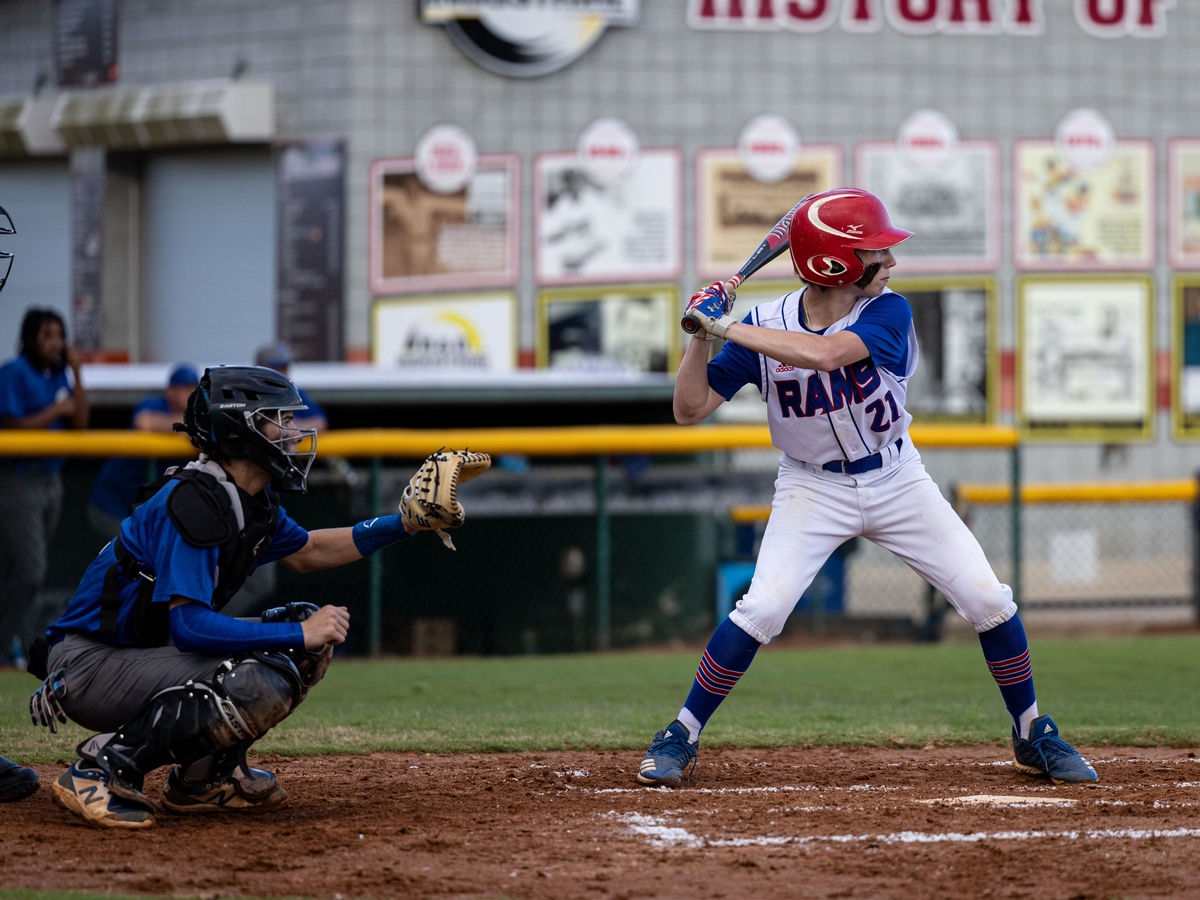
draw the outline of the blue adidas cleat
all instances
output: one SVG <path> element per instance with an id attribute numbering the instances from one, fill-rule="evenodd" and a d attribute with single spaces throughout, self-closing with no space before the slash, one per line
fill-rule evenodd
<path id="1" fill-rule="evenodd" d="M 685 777 L 690 781 L 697 762 L 697 752 L 696 745 L 689 743 L 689 732 L 685 725 L 676 720 L 665 729 L 656 733 L 640 764 L 637 781 L 645 785 L 678 787 Z"/>
<path id="2" fill-rule="evenodd" d="M 1099 780 L 1096 771 L 1076 749 L 1061 739 L 1056 725 L 1049 716 L 1040 716 L 1031 723 L 1029 740 L 1019 738 L 1014 729 L 1013 738 L 1014 766 L 1018 772 L 1039 776 L 1048 776 L 1055 784 L 1093 782 Z"/>

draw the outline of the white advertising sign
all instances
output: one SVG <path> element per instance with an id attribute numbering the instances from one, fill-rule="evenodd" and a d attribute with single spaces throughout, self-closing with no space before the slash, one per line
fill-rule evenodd
<path id="1" fill-rule="evenodd" d="M 1116 137 L 1112 124 L 1100 113 L 1090 108 L 1077 108 L 1065 114 L 1056 127 L 1055 136 L 1056 149 L 1076 167 L 1086 171 L 1100 168 L 1108 162 L 1116 148 Z"/>
<path id="2" fill-rule="evenodd" d="M 435 126 L 424 132 L 418 140 L 414 152 L 415 168 L 420 181 L 430 190 L 440 194 L 453 194 L 464 189 L 475 174 L 478 158 L 476 146 L 470 135 L 461 127 L 449 123 Z"/>
<path id="3" fill-rule="evenodd" d="M 417 370 L 465 370 L 475 372 L 508 373 L 516 368 L 517 346 L 516 322 L 517 298 L 511 291 L 481 294 L 379 299 L 373 307 L 372 362 L 378 367 Z"/>
<path id="4" fill-rule="evenodd" d="M 639 154 L 639 141 L 633 129 L 623 121 L 615 118 L 601 118 L 590 123 L 580 135 L 577 147 L 578 163 L 589 179 L 598 184 L 606 186 L 617 185 L 627 180 L 636 168 Z"/>
<path id="5" fill-rule="evenodd" d="M 959 140 L 957 127 L 951 119 L 938 109 L 917 109 L 904 118 L 898 130 L 897 145 L 905 161 L 914 168 L 936 168 L 951 163 L 958 152 Z"/>
<path id="6" fill-rule="evenodd" d="M 740 131 L 737 148 L 739 160 L 748 173 L 758 182 L 777 184 L 793 172 L 801 150 L 800 136 L 792 123 L 782 116 L 774 114 L 762 114 L 751 119 Z"/>

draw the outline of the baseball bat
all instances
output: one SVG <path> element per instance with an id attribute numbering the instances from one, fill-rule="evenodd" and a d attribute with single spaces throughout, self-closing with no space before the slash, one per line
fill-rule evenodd
<path id="1" fill-rule="evenodd" d="M 803 199 L 787 213 L 771 230 L 734 276 L 724 283 L 725 291 L 732 300 L 736 296 L 736 289 L 747 279 L 767 264 L 783 253 L 788 247 L 788 235 L 793 217 L 803 202 Z M 700 321 L 692 313 L 688 313 L 681 319 L 681 326 L 685 332 L 693 335 L 701 331 Z"/>

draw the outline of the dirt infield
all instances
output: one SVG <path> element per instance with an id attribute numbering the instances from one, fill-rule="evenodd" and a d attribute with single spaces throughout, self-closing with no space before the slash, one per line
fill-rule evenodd
<path id="1" fill-rule="evenodd" d="M 704 750 L 694 786 L 674 791 L 639 788 L 633 782 L 638 753 L 588 752 L 447 756 L 384 754 L 356 757 L 266 758 L 292 795 L 290 808 L 261 818 L 224 814 L 183 819 L 163 814 L 155 831 L 132 834 L 90 830 L 53 805 L 46 787 L 27 802 L 0 806 L 0 886 L 191 896 L 283 895 L 328 898 L 449 896 L 558 898 L 710 897 L 1037 898 L 1200 897 L 1200 760 L 1186 750 L 1091 749 L 1102 783 L 1085 787 L 1056 786 L 1015 773 L 999 746 L 918 750 L 844 749 Z M 61 770 L 41 767 L 44 783 Z"/>

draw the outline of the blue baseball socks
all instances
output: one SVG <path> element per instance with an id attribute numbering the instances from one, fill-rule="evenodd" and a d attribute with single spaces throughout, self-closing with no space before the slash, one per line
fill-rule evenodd
<path id="1" fill-rule="evenodd" d="M 1027 639 L 1020 618 L 1016 614 L 1008 621 L 985 632 L 979 633 L 979 638 L 988 667 L 1000 690 L 1019 737 L 1028 740 L 1031 722 L 1038 717 L 1038 712 Z"/>
<path id="2" fill-rule="evenodd" d="M 677 718 L 689 730 L 689 743 L 697 743 L 701 731 L 717 708 L 749 667 L 760 643 L 727 618 L 722 622 L 708 642 L 686 701 Z"/>

